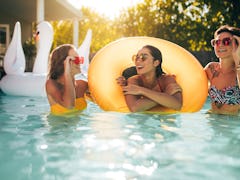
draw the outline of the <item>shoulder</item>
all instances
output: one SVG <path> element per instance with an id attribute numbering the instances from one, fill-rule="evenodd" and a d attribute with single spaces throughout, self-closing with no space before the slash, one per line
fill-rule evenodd
<path id="1" fill-rule="evenodd" d="M 127 82 L 133 84 L 140 84 L 141 80 L 141 79 L 139 75 L 135 75 L 127 79 Z"/>
<path id="2" fill-rule="evenodd" d="M 168 84 L 171 83 L 176 82 L 176 76 L 172 74 L 165 74 L 159 77 L 160 82 L 161 80 L 164 84 Z"/>
<path id="3" fill-rule="evenodd" d="M 204 68 L 205 72 L 207 70 L 211 70 L 215 69 L 219 67 L 219 63 L 217 62 L 211 62 L 207 64 Z"/>
<path id="4" fill-rule="evenodd" d="M 60 93 L 61 95 L 59 88 L 57 86 L 55 81 L 51 79 L 48 79 L 46 82 L 45 86 L 46 90 L 47 97 L 50 104 L 51 105 L 55 104 L 59 102 L 61 101 L 58 99 L 62 99 L 59 97 L 61 96 Z"/>
<path id="5" fill-rule="evenodd" d="M 182 92 L 182 90 L 181 86 L 177 83 L 176 78 L 176 76 L 174 75 L 167 75 L 165 74 L 163 75 L 159 78 L 160 82 L 161 87 L 162 85 L 162 90 L 167 93 L 171 95 L 172 95 L 178 92 Z"/>
<path id="6" fill-rule="evenodd" d="M 204 69 L 207 75 L 208 79 L 210 79 L 210 77 L 213 77 L 211 76 L 217 73 L 218 73 L 220 66 L 218 62 L 211 62 L 207 64 Z"/>
<path id="7" fill-rule="evenodd" d="M 58 89 L 55 81 L 51 79 L 48 79 L 45 84 L 45 86 L 47 94 L 56 93 L 54 92 L 58 91 Z"/>
<path id="8" fill-rule="evenodd" d="M 50 79 L 47 79 L 45 84 L 46 88 L 49 88 L 47 89 L 54 87 L 55 85 L 55 84 L 54 80 Z"/>
<path id="9" fill-rule="evenodd" d="M 158 80 L 158 81 L 164 90 L 165 88 L 166 90 L 166 87 L 170 84 L 177 84 L 176 80 L 176 76 L 171 74 L 165 74 L 161 76 L 160 76 Z"/>

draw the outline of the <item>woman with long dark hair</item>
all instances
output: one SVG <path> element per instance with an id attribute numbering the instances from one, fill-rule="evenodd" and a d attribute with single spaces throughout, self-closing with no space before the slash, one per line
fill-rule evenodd
<path id="1" fill-rule="evenodd" d="M 132 76 L 127 79 L 127 84 L 120 76 L 117 80 L 118 84 L 122 86 L 122 89 L 124 93 L 126 102 L 130 111 L 135 112 L 151 110 L 157 106 L 161 106 L 172 109 L 176 110 L 180 110 L 182 106 L 182 89 L 177 83 L 174 75 L 169 75 L 163 72 L 162 67 L 162 55 L 159 49 L 155 47 L 150 45 L 146 45 L 139 50 L 137 54 L 133 58 L 135 65 L 137 75 Z"/>

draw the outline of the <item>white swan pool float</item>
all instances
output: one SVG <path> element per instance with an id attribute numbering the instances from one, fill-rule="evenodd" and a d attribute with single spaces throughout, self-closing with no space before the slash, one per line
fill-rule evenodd
<path id="1" fill-rule="evenodd" d="M 47 77 L 48 62 L 50 50 L 52 45 L 53 37 L 53 29 L 50 23 L 44 21 L 39 23 L 37 27 L 37 34 L 39 41 L 37 45 L 37 53 L 33 68 L 33 72 L 25 72 L 25 57 L 22 46 L 21 41 L 21 29 L 19 21 L 15 25 L 13 36 L 4 58 L 4 68 L 6 75 L 1 79 L 0 84 L 0 88 L 4 93 L 8 95 L 19 96 L 39 96 L 46 97 L 45 84 Z M 83 66 L 88 66 L 89 61 L 85 54 L 84 56 L 85 60 Z M 88 44 L 90 47 L 91 38 L 91 33 L 88 39 Z M 83 49 L 87 47 L 80 47 L 78 50 Z"/>
<path id="2" fill-rule="evenodd" d="M 79 55 L 79 56 L 84 58 L 84 62 L 81 66 L 81 73 L 76 75 L 75 76 L 76 81 L 77 79 L 81 79 L 87 81 L 88 81 L 88 76 L 89 60 L 90 49 L 92 36 L 92 31 L 90 28 L 87 32 L 87 33 L 84 40 L 81 45 L 77 50 L 77 51 Z"/>
<path id="3" fill-rule="evenodd" d="M 33 68 L 33 72 L 25 72 L 25 57 L 22 46 L 21 41 L 21 27 L 19 22 L 16 23 L 15 26 L 12 40 L 7 50 L 6 54 L 4 58 L 4 68 L 6 75 L 1 79 L 0 83 L 0 87 L 3 92 L 8 95 L 23 96 L 46 96 L 45 89 L 45 85 L 47 74 L 48 58 L 53 39 L 53 29 L 49 22 L 43 21 L 37 25 L 37 35 L 39 39 L 37 46 L 37 53 Z"/>

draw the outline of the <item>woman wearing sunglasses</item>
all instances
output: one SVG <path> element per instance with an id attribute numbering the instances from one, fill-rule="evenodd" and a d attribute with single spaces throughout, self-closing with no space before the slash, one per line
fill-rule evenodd
<path id="1" fill-rule="evenodd" d="M 240 109 L 240 58 L 240 29 L 238 28 L 232 27 L 225 25 L 216 30 L 214 34 L 214 38 L 211 42 L 211 44 L 214 48 L 215 54 L 219 58 L 219 62 L 211 62 L 207 64 L 205 68 L 204 68 L 210 83 L 209 92 L 209 96 L 211 99 L 211 112 L 219 114 L 226 114 L 235 115 L 239 113 Z"/>
<path id="2" fill-rule="evenodd" d="M 138 51 L 137 55 L 133 56 L 133 60 L 135 64 L 135 67 L 137 74 L 128 78 L 126 85 L 122 76 L 117 79 L 117 83 L 122 86 L 123 94 L 124 92 L 126 102 L 128 107 L 131 112 L 137 112 L 150 110 L 154 110 L 155 107 L 160 105 L 164 107 L 176 110 L 180 110 L 182 106 L 182 90 L 175 80 L 175 76 L 165 74 L 162 69 L 162 55 L 159 49 L 153 46 L 147 45 Z"/>
<path id="3" fill-rule="evenodd" d="M 54 49 L 50 56 L 50 65 L 49 69 L 48 78 L 46 82 L 46 91 L 48 100 L 51 107 L 51 113 L 56 115 L 60 115 L 85 109 L 87 104 L 84 98 L 84 94 L 88 87 L 88 82 L 81 80 L 76 80 L 75 78 L 77 74 L 81 73 L 80 64 L 82 60 L 79 56 L 74 46 L 69 44 L 64 44 Z"/>

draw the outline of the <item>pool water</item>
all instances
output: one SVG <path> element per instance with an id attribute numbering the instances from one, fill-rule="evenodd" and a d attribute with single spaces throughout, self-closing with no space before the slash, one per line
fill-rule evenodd
<path id="1" fill-rule="evenodd" d="M 240 118 L 235 116 L 213 115 L 206 113 L 210 107 L 209 99 L 200 112 L 192 113 L 187 113 L 168 115 L 155 115 L 136 113 L 105 112 L 92 102 L 88 102 L 88 108 L 79 114 L 66 117 L 56 117 L 49 115 L 49 106 L 46 98 L 18 97 L 0 95 L 0 180 L 26 180 L 30 179 L 39 180 L 45 179 L 50 180 L 60 179 L 66 180 L 93 179 L 117 179 L 121 180 L 150 179 L 200 179 L 239 179 L 240 175 Z"/>

